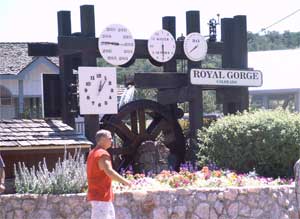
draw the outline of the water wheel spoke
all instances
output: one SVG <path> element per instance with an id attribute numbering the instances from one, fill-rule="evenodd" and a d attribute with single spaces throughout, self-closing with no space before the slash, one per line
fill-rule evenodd
<path id="1" fill-rule="evenodd" d="M 134 141 L 136 134 L 132 132 L 124 122 L 116 118 L 114 118 L 113 121 L 110 121 L 113 126 L 114 126 L 116 134 L 124 141 Z"/>
<path id="2" fill-rule="evenodd" d="M 136 134 L 138 134 L 138 128 L 137 119 L 137 115 L 136 111 L 134 111 L 130 113 L 131 127 L 131 131 Z"/>
<path id="3" fill-rule="evenodd" d="M 116 148 L 110 148 L 109 151 L 110 152 L 115 155 L 124 154 L 129 154 L 130 152 L 130 148 L 126 147 L 120 147 Z"/>
<path id="4" fill-rule="evenodd" d="M 145 111 L 142 107 L 142 109 L 138 109 L 138 113 L 139 127 L 139 134 L 144 134 L 146 130 L 146 122 Z"/>
<path id="5" fill-rule="evenodd" d="M 147 131 L 151 136 L 152 139 L 155 140 L 159 134 L 160 134 L 162 130 L 163 131 L 165 126 L 165 122 L 163 118 L 157 118 L 159 119 L 154 119 L 149 126 L 147 130 Z"/>
<path id="6" fill-rule="evenodd" d="M 162 119 L 162 117 L 157 117 L 153 119 L 147 128 L 147 130 L 146 130 L 148 134 L 152 134 L 151 133 L 153 130 L 158 124 Z"/>

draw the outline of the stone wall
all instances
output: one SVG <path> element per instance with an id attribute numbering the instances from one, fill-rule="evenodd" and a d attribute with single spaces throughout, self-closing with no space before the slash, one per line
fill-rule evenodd
<path id="1" fill-rule="evenodd" d="M 186 189 L 177 189 L 158 191 L 148 191 L 120 192 L 115 194 L 116 219 L 186 219 L 232 219 L 236 218 L 245 219 L 296 219 L 298 214 L 296 206 L 296 199 L 294 186 L 277 186 L 275 187 L 227 188 L 221 189 L 213 188 L 188 190 Z M 0 218 L 11 219 L 11 218 L 22 219 L 46 219 L 50 218 L 57 219 L 86 219 L 90 218 L 90 206 L 85 199 L 85 194 L 71 194 L 69 195 L 4 195 L 0 196 Z"/>

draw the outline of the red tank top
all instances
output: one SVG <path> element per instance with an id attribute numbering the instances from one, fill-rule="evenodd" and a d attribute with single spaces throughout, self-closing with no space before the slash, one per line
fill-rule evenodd
<path id="1" fill-rule="evenodd" d="M 98 163 L 99 160 L 101 156 L 105 155 L 110 157 L 111 158 L 109 153 L 105 150 L 100 148 L 96 149 L 91 150 L 88 156 L 87 163 L 87 173 L 88 187 L 87 200 L 90 201 L 109 201 L 109 202 L 113 201 L 112 182 L 111 178 L 107 175 L 106 175 L 104 171 L 99 168 Z"/>

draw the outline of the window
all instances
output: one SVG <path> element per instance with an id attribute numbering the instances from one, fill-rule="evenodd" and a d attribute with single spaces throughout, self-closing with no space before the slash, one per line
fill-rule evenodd
<path id="1" fill-rule="evenodd" d="M 8 89 L 3 86 L 0 85 L 0 106 L 8 106 L 12 105 L 12 97 L 11 93 Z"/>

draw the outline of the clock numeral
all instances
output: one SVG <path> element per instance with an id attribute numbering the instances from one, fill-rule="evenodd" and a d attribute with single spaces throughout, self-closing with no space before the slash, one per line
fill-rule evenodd
<path id="1" fill-rule="evenodd" d="M 112 50 L 110 49 L 104 49 L 103 48 L 102 53 L 112 53 Z"/>
<path id="2" fill-rule="evenodd" d="M 108 85 L 112 85 L 112 82 L 110 81 L 109 80 Z"/>
<path id="3" fill-rule="evenodd" d="M 107 76 L 104 76 L 104 80 L 107 80 Z"/>
<path id="4" fill-rule="evenodd" d="M 124 50 L 123 53 L 127 54 L 131 54 L 132 52 L 132 50 Z"/>
<path id="5" fill-rule="evenodd" d="M 116 29 L 111 27 L 107 27 L 106 30 L 106 31 L 110 32 L 109 31 L 113 32 L 111 31 L 116 31 Z"/>
<path id="6" fill-rule="evenodd" d="M 117 57 L 115 56 L 108 56 L 107 59 L 110 60 L 117 60 Z"/>
<path id="7" fill-rule="evenodd" d="M 132 39 L 132 36 L 130 35 L 125 35 L 124 34 L 123 39 Z"/>
<path id="8" fill-rule="evenodd" d="M 101 78 L 103 76 L 101 74 L 97 74 L 97 78 Z"/>
<path id="9" fill-rule="evenodd" d="M 109 38 L 113 37 L 109 34 L 102 34 L 102 36 L 100 37 L 105 38 Z"/>
<path id="10" fill-rule="evenodd" d="M 90 79 L 91 80 L 95 80 L 95 76 L 91 76 Z"/>
<path id="11" fill-rule="evenodd" d="M 91 82 L 86 82 L 86 86 L 91 86 Z"/>
<path id="12" fill-rule="evenodd" d="M 101 103 L 98 103 L 98 107 L 101 107 Z"/>
<path id="13" fill-rule="evenodd" d="M 110 91 L 113 92 L 114 92 L 114 89 L 112 87 Z"/>
<path id="14" fill-rule="evenodd" d="M 125 28 L 120 28 L 119 27 L 118 32 L 127 32 L 127 29 Z"/>
<path id="15" fill-rule="evenodd" d="M 93 106 L 95 103 L 94 101 L 91 102 Z"/>
<path id="16" fill-rule="evenodd" d="M 104 104 L 107 105 L 109 103 L 106 101 L 104 101 Z"/>
<path id="17" fill-rule="evenodd" d="M 124 43 L 124 46 L 133 47 L 135 45 L 132 43 Z"/>
<path id="18" fill-rule="evenodd" d="M 128 57 L 119 57 L 120 62 L 122 60 L 128 60 Z"/>
<path id="19" fill-rule="evenodd" d="M 86 97 L 88 101 L 90 98 L 90 96 L 89 96 Z"/>
<path id="20" fill-rule="evenodd" d="M 89 90 L 86 88 L 83 90 L 86 92 Z"/>
<path id="21" fill-rule="evenodd" d="M 109 99 L 112 99 L 112 96 L 109 96 Z"/>

